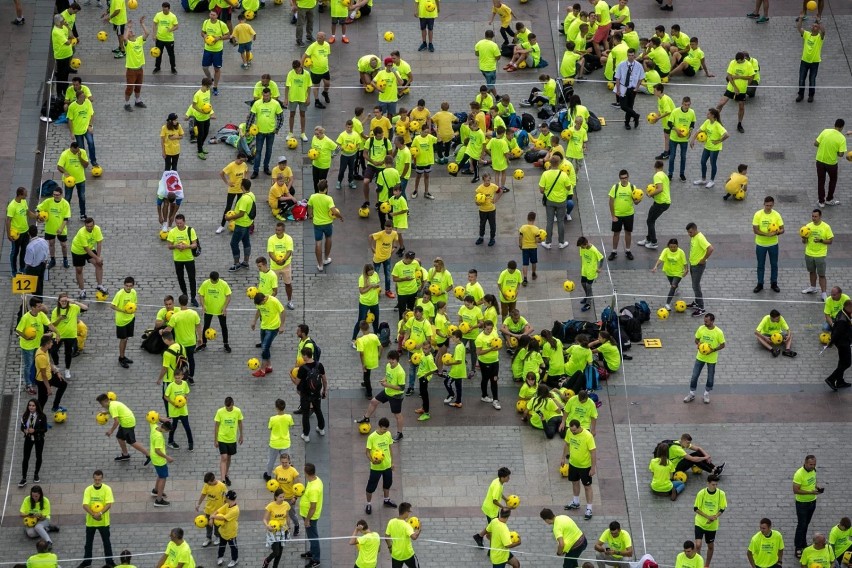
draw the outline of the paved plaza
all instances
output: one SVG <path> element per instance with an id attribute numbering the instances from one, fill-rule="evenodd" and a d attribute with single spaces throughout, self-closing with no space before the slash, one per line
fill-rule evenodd
<path id="1" fill-rule="evenodd" d="M 661 339 L 662 348 L 631 347 L 631 359 L 602 387 L 597 432 L 598 459 L 593 520 L 583 521 L 582 509 L 570 512 L 592 545 L 612 519 L 630 532 L 638 556 L 650 552 L 661 566 L 672 566 L 684 540 L 692 539 L 692 501 L 705 482 L 694 474 L 676 503 L 650 494 L 648 463 L 657 442 L 687 433 L 726 467 L 721 485 L 730 507 L 722 519 L 712 566 L 745 567 L 745 550 L 762 517 L 769 517 L 786 540 L 785 565 L 793 565 L 795 511 L 790 479 L 807 454 L 817 455 L 820 483 L 826 486 L 809 531 L 825 533 L 852 510 L 847 458 L 849 392 L 831 393 L 822 382 L 838 361 L 833 348 L 821 353 L 822 305 L 818 297 L 799 293 L 808 283 L 798 231 L 817 204 L 813 138 L 848 112 L 852 73 L 849 65 L 852 9 L 848 2 L 826 1 L 823 21 L 827 31 L 815 102 L 794 103 L 801 45 L 794 21 L 800 4 L 792 0 L 773 1 L 770 24 L 758 26 L 745 17 L 751 3 L 675 0 L 675 12 L 661 12 L 651 0 L 630 1 L 639 35 L 648 36 L 656 24 L 680 24 L 685 34 L 698 37 L 714 77 L 676 78 L 666 89 L 674 100 L 690 95 L 699 123 L 724 92 L 724 71 L 735 52 L 745 50 L 761 61 L 762 86 L 746 106 L 745 134 L 736 133 L 735 105 L 726 105 L 721 117 L 730 135 L 720 156 L 717 188 L 698 189 L 700 147 L 688 152 L 687 183 L 672 181 L 672 207 L 656 224 L 661 244 L 675 236 L 688 249 L 687 222 L 696 222 L 715 248 L 702 283 L 710 311 L 728 339 L 719 359 L 712 404 L 683 404 L 694 359 L 693 334 L 701 322 L 684 312 L 643 324 L 643 337 Z M 155 74 L 148 53 L 142 95 L 148 109 L 123 110 L 124 62 L 113 58 L 114 37 L 98 43 L 99 9 L 86 5 L 78 17 L 80 75 L 95 97 L 97 154 L 105 175 L 87 183 L 87 210 L 104 232 L 105 284 L 113 295 L 127 275 L 136 277 L 139 307 L 129 370 L 119 367 L 112 310 L 94 300 L 92 270 L 86 268 L 89 337 L 63 401 L 69 420 L 48 430 L 40 482 L 53 506 L 55 548 L 65 568 L 79 564 L 85 535 L 81 497 L 97 468 L 116 494 L 112 514 L 112 550 L 131 549 L 138 567 L 156 566 L 172 527 L 183 526 L 199 566 L 215 566 L 215 547 L 201 548 L 205 535 L 192 524 L 204 472 L 218 472 L 218 453 L 213 444 L 213 416 L 228 395 L 244 413 L 245 438 L 229 473 L 240 504 L 240 566 L 260 566 L 267 553 L 262 511 L 271 499 L 262 478 L 268 447 L 267 421 L 280 397 L 292 411 L 299 402 L 288 376 L 296 358 L 296 324 L 307 323 L 321 350 L 331 389 L 323 404 L 328 433 L 302 442 L 299 416 L 291 433 L 295 468 L 314 463 L 326 489 L 320 528 L 323 566 L 352 566 L 356 552 L 347 542 L 359 518 L 381 534 L 393 513 L 379 506 L 364 515 L 365 439 L 351 423 L 366 410 L 358 355 L 349 345 L 358 305 L 357 277 L 370 258 L 366 237 L 377 230 L 376 214 L 359 220 L 362 190 L 329 190 L 346 221 L 334 225 L 333 263 L 317 273 L 310 223 L 286 223 L 294 244 L 294 311 L 287 311 L 286 332 L 272 344 L 273 375 L 254 379 L 245 360 L 259 356 L 246 287 L 256 285 L 255 267 L 230 274 L 229 233 L 214 234 L 225 203 L 219 172 L 236 154 L 231 146 L 210 144 L 208 160 L 199 160 L 186 137 L 178 168 L 187 193 L 181 211 L 199 235 L 198 283 L 217 270 L 233 289 L 229 321 L 231 354 L 216 340 L 196 356 L 197 370 L 189 405 L 196 450 L 189 454 L 180 428 L 166 489 L 171 507 L 155 509 L 150 494 L 156 475 L 134 451 L 129 462 L 115 463 L 116 444 L 95 421 L 97 395 L 110 389 L 137 414 L 140 442 L 147 444 L 146 411 L 163 409 L 156 380 L 162 360 L 139 349 L 141 331 L 151 327 L 165 294 L 179 295 L 170 252 L 159 238 L 154 200 L 162 166 L 159 131 L 170 111 L 182 116 L 201 80 L 199 28 L 206 15 L 183 12 L 175 1 L 178 75 Z M 506 492 L 522 497 L 508 524 L 524 541 L 514 552 L 524 566 L 559 567 L 551 530 L 538 516 L 542 506 L 562 515 L 572 487 L 558 472 L 563 444 L 522 423 L 513 409 L 517 393 L 503 352 L 500 372 L 501 412 L 479 401 L 479 376 L 466 383 L 463 409 L 444 406 L 441 379 L 431 381 L 432 419 L 417 422 L 418 396 L 404 401 L 405 437 L 395 451 L 394 502 L 410 501 L 424 528 L 415 548 L 422 568 L 490 565 L 470 536 L 483 528 L 481 501 L 499 466 L 513 470 Z M 590 136 L 585 167 L 578 172 L 577 206 L 566 228 L 568 249 L 539 250 L 539 278 L 520 292 L 519 309 L 538 331 L 566 319 L 596 320 L 604 306 L 646 300 L 654 311 L 664 304 L 668 285 L 662 273 L 649 272 L 660 252 L 632 246 L 636 259 L 607 262 L 595 286 L 595 311 L 581 314 L 577 294 L 563 291 L 565 275 L 580 284 L 577 237 L 584 235 L 606 255 L 611 241 L 607 193 L 624 167 L 639 188 L 652 182 L 654 156 L 662 151 L 659 127 L 644 122 L 628 133 L 598 70 L 576 93 L 608 124 Z M 433 113 L 447 100 L 452 111 L 465 111 L 482 81 L 472 49 L 487 28 L 491 0 L 445 0 L 435 31 L 435 53 L 417 52 L 419 32 L 412 1 L 376 0 L 373 14 L 348 27 L 351 43 L 331 46 L 332 99 L 326 110 L 307 110 L 308 133 L 321 124 L 334 140 L 357 105 L 371 110 L 376 100 L 358 87 L 354 63 L 364 54 L 386 55 L 397 48 L 413 68 L 415 87 L 399 104 L 411 108 L 422 97 Z M 431 201 L 410 198 L 410 227 L 404 242 L 427 267 L 439 255 L 459 285 L 475 267 L 486 293 L 495 293 L 497 277 L 509 259 L 520 261 L 516 230 L 533 210 L 544 223 L 536 169 L 519 159 L 510 166 L 527 172 L 497 204 L 497 245 L 474 246 L 479 222 L 470 178 L 434 168 Z M 38 121 L 53 6 L 46 0 L 25 3 L 26 26 L 9 29 L 0 40 L 0 122 L 8 133 L 0 146 L 7 201 L 19 184 L 35 189 L 43 179 L 60 179 L 55 162 L 70 141 L 67 128 Z M 253 85 L 267 71 L 281 85 L 298 51 L 287 7 L 269 3 L 252 24 L 256 31 L 254 67 L 242 71 L 236 50 L 227 46 L 212 130 L 244 120 Z M 17 488 L 23 443 L 17 425 L 29 396 L 20 387 L 20 349 L 12 332 L 0 348 L 3 365 L 0 422 L 7 430 L 2 452 L 0 567 L 26 561 L 35 544 L 25 536 L 17 510 L 28 490 Z M 751 217 L 772 194 L 788 231 L 781 239 L 779 292 L 753 293 L 755 266 Z M 830 286 L 852 287 L 851 163 L 840 161 L 839 207 L 825 208 L 823 217 L 836 234 L 828 259 Z M 565 40 L 555 26 L 564 16 L 565 0 L 507 0 L 517 18 L 538 34 L 550 75 L 557 75 Z M 773 308 L 781 311 L 793 330 L 797 358 L 772 357 L 752 336 L 757 323 Z M 284 124 L 272 156 L 286 154 L 295 173 L 297 199 L 311 195 L 309 143 L 287 150 Z M 252 186 L 259 200 L 253 252 L 260 255 L 276 224 L 265 202 L 271 180 L 261 173 Z M 499 72 L 497 86 L 517 105 L 537 82 L 538 71 Z M 741 163 L 749 164 L 749 192 L 745 201 L 722 201 L 724 179 Z M 47 297 L 76 292 L 73 270 L 59 264 L 44 287 Z M 281 566 L 301 566 L 304 541 L 286 545 Z M 6 329 L 13 329 L 20 297 L 9 295 L 0 314 Z M 142 0 L 129 17 L 152 19 L 161 2 Z M 643 238 L 649 198 L 637 206 L 635 241 Z M 382 297 L 380 320 L 395 323 L 395 301 Z M 657 109 L 654 97 L 642 95 L 635 106 L 642 116 Z M 69 234 L 81 227 L 74 197 Z M 329 32 L 328 12 L 318 15 L 318 29 Z M 8 241 L 0 271 L 9 277 Z M 11 2 L 0 9 L 0 20 L 12 18 Z M 691 302 L 689 279 L 681 284 L 682 297 Z M 391 567 L 389 553 L 381 551 L 379 567 Z M 448 310 L 454 320 L 460 303 L 451 297 Z M 372 419 L 392 415 L 384 404 Z M 390 45 L 381 38 L 390 29 L 396 36 Z"/>

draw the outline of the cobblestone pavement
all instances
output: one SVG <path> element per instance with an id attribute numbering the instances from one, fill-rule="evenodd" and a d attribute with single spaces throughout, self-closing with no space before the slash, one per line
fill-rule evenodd
<path id="1" fill-rule="evenodd" d="M 694 189 L 700 151 L 689 150 L 686 183 L 672 182 L 672 207 L 657 223 L 660 240 L 688 241 L 684 226 L 694 220 L 716 248 L 703 281 L 707 304 L 726 335 L 711 405 L 683 405 L 694 354 L 692 335 L 700 322 L 684 313 L 643 325 L 643 336 L 662 340 L 662 349 L 631 348 L 632 357 L 603 389 L 597 436 L 600 451 L 593 520 L 572 514 L 592 542 L 614 518 L 632 533 L 637 552 L 651 552 L 662 565 L 672 565 L 683 541 L 692 537 L 690 504 L 704 483 L 694 475 L 677 503 L 650 496 L 647 464 L 655 443 L 687 431 L 720 462 L 727 463 L 722 485 L 731 503 L 719 533 L 713 566 L 742 566 L 748 540 L 763 515 L 772 518 L 791 551 L 795 514 L 789 481 L 807 453 L 818 455 L 820 480 L 827 485 L 810 530 L 825 532 L 850 510 L 841 446 L 848 437 L 847 393 L 828 393 L 821 381 L 836 364 L 833 349 L 820 354 L 821 306 L 799 292 L 807 279 L 797 232 L 816 203 L 812 139 L 845 111 L 852 77 L 843 43 L 852 31 L 850 7 L 826 3 L 827 36 L 819 78 L 820 91 L 814 104 L 793 102 L 801 44 L 793 23 L 797 2 L 773 2 L 771 25 L 755 27 L 740 4 L 678 5 L 674 14 L 660 13 L 653 3 L 630 5 L 642 36 L 659 24 L 679 23 L 686 34 L 698 36 L 714 78 L 674 79 L 667 90 L 675 100 L 688 95 L 699 118 L 721 97 L 724 69 L 736 50 L 747 50 L 762 63 L 762 86 L 747 106 L 744 135 L 736 133 L 733 105 L 724 108 L 723 121 L 731 134 L 718 161 L 721 182 L 740 162 L 749 164 L 750 190 L 745 202 L 721 201 L 722 189 Z M 358 359 L 349 344 L 357 306 L 357 274 L 370 258 L 364 244 L 378 222 L 357 218 L 361 190 L 330 191 L 346 221 L 335 225 L 333 263 L 317 273 L 310 225 L 287 223 L 294 240 L 294 311 L 287 311 L 286 332 L 273 343 L 273 375 L 254 379 L 244 361 L 258 355 L 250 325 L 253 309 L 243 290 L 257 281 L 253 270 L 229 274 L 229 234 L 214 234 L 225 203 L 218 171 L 234 158 L 233 148 L 213 144 L 202 162 L 185 139 L 179 168 L 188 195 L 181 210 L 204 244 L 197 265 L 199 283 L 214 269 L 232 286 L 230 355 L 218 338 L 200 355 L 189 406 L 196 451 L 174 450 L 167 487 L 171 508 L 155 509 L 149 495 L 155 476 L 136 454 L 126 463 L 112 462 L 118 448 L 95 422 L 97 394 L 110 389 L 136 412 L 140 441 L 147 443 L 145 412 L 161 408 L 156 380 L 161 358 L 140 351 L 139 333 L 152 325 L 164 294 L 179 294 L 169 252 L 158 238 L 154 199 L 160 172 L 159 129 L 169 111 L 182 115 L 200 81 L 198 29 L 205 16 L 178 11 L 178 76 L 155 74 L 148 55 L 142 94 L 148 108 L 123 111 L 123 62 L 112 59 L 113 40 L 96 42 L 98 8 L 86 5 L 78 18 L 80 75 L 95 97 L 97 156 L 106 173 L 87 184 L 88 211 L 105 232 L 105 285 L 114 293 L 128 274 L 136 277 L 140 308 L 128 354 L 135 361 L 129 371 L 118 366 L 111 310 L 91 298 L 93 273 L 87 268 L 89 338 L 83 355 L 75 359 L 66 399 L 70 419 L 48 431 L 41 481 L 62 531 L 56 535 L 56 550 L 64 560 L 81 556 L 84 530 L 79 501 L 93 470 L 101 467 L 116 496 L 112 525 L 113 550 L 132 549 L 137 566 L 154 566 L 173 526 L 185 526 L 199 565 L 213 566 L 214 550 L 200 548 L 204 536 L 191 525 L 203 473 L 217 470 L 212 415 L 230 395 L 244 412 L 245 440 L 230 470 L 241 509 L 240 562 L 258 567 L 266 553 L 261 515 L 270 498 L 261 478 L 267 452 L 267 421 L 279 396 L 291 410 L 299 403 L 287 375 L 296 355 L 295 325 L 306 322 L 320 347 L 332 390 L 324 404 L 328 435 L 301 442 L 298 416 L 291 449 L 297 469 L 312 461 L 325 483 L 325 507 L 320 525 L 324 566 L 349 566 L 355 556 L 347 538 L 363 513 L 364 441 L 351 424 L 364 410 Z M 398 447 L 392 499 L 411 502 L 425 529 L 415 547 L 422 567 L 487 564 L 469 536 L 482 527 L 481 498 L 499 466 L 514 472 L 507 490 L 523 499 L 509 523 L 524 539 L 516 553 L 524 565 L 557 566 L 551 533 L 537 515 L 543 506 L 560 513 L 572 490 L 557 473 L 562 445 L 523 425 L 512 410 L 516 391 L 508 374 L 509 357 L 501 355 L 501 412 L 478 401 L 477 378 L 467 384 L 462 411 L 440 405 L 444 389 L 434 380 L 432 421 L 416 421 L 416 396 L 404 402 L 405 439 Z M 331 105 L 326 110 L 308 109 L 308 130 L 321 123 L 334 139 L 357 105 L 371 109 L 376 102 L 358 89 L 353 65 L 359 56 L 398 49 L 413 68 L 416 88 L 399 104 L 411 107 L 422 96 L 433 113 L 446 100 L 454 111 L 465 110 L 482 79 L 471 49 L 486 28 L 490 1 L 445 1 L 435 32 L 436 53 L 416 52 L 420 37 L 410 1 L 378 0 L 373 14 L 348 28 L 351 44 L 333 44 Z M 625 132 L 602 82 L 577 85 L 582 100 L 608 124 L 590 137 L 588 156 L 577 187 L 578 208 L 567 228 L 568 249 L 539 250 L 539 278 L 521 290 L 519 308 L 537 329 L 551 328 L 553 321 L 585 316 L 561 285 L 566 276 L 580 280 L 576 240 L 582 233 L 605 253 L 611 245 L 606 193 L 624 167 L 641 188 L 651 180 L 654 155 L 662 151 L 659 130 L 643 121 L 638 131 Z M 487 293 L 495 291 L 497 277 L 509 259 L 519 260 L 515 235 L 529 210 L 544 216 L 537 190 L 538 174 L 529 164 L 512 162 L 527 173 L 498 204 L 496 247 L 474 247 L 479 222 L 468 177 L 451 178 L 439 167 L 431 178 L 436 201 L 410 200 L 411 218 L 405 244 L 425 263 L 440 255 L 459 284 L 474 267 Z M 281 84 L 297 51 L 286 8 L 270 3 L 252 23 L 257 33 L 253 68 L 241 71 L 236 50 L 227 47 L 214 128 L 243 121 L 251 87 L 265 71 Z M 10 337 L 4 369 L 2 413 L 9 421 L 3 464 L 5 492 L 0 562 L 24 561 L 34 547 L 22 533 L 17 511 L 26 490 L 17 489 L 22 447 L 15 425 L 28 396 L 18 388 L 20 358 L 15 337 Z M 654 311 L 665 302 L 666 278 L 649 271 L 658 253 L 634 246 L 634 262 L 619 254 L 596 281 L 596 313 L 612 302 L 619 307 L 646 298 Z M 781 240 L 780 295 L 768 290 L 755 296 L 751 218 L 765 195 L 774 195 L 788 230 Z M 550 74 L 556 74 L 564 40 L 553 24 L 566 2 L 509 0 L 513 10 L 540 38 Z M 836 235 L 829 258 L 829 284 L 849 286 L 848 164 L 841 163 L 838 191 L 842 206 L 823 210 Z M 792 328 L 797 359 L 773 358 L 752 337 L 757 323 L 772 307 L 781 310 Z M 311 193 L 308 144 L 285 150 L 282 131 L 272 155 L 286 154 L 295 172 L 298 198 Z M 60 179 L 54 164 L 70 139 L 64 126 L 50 126 L 45 137 L 42 178 Z M 275 226 L 263 199 L 271 182 L 263 174 L 254 182 L 260 202 L 252 250 L 258 255 Z M 538 80 L 535 72 L 499 73 L 498 87 L 520 102 Z M 26 40 L 42 59 L 51 3 L 39 0 L 32 7 L 41 17 Z M 51 272 L 45 294 L 76 290 L 72 270 L 56 269 Z M 392 512 L 378 507 L 367 521 L 381 533 Z M 296 566 L 304 543 L 286 546 L 283 566 Z M 637 205 L 635 238 L 643 238 L 648 203 Z M 141 2 L 131 18 L 157 13 L 157 2 Z M 657 107 L 652 97 L 642 96 L 635 107 L 643 116 Z M 17 297 L 5 303 L 3 321 L 11 328 Z M 393 321 L 393 300 L 381 300 L 382 320 Z M 30 148 L 21 147 L 14 154 L 17 172 Z M 80 227 L 75 196 L 69 232 Z M 329 32 L 328 13 L 318 16 L 318 29 Z M 385 30 L 395 31 L 392 45 L 381 40 Z M 691 300 L 689 282 L 683 281 L 681 297 Z M 391 566 L 384 551 L 379 566 Z"/>

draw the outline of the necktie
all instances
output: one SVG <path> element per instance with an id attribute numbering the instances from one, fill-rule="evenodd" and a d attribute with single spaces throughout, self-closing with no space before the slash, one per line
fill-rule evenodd
<path id="1" fill-rule="evenodd" d="M 630 81 L 632 72 L 632 68 L 633 64 L 631 62 L 628 66 L 625 81 L 625 89 L 629 89 L 630 87 Z"/>

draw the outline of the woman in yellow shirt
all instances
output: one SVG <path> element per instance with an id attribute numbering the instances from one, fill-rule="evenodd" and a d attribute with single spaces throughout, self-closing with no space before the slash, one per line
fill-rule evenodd
<path id="1" fill-rule="evenodd" d="M 162 126 L 160 135 L 162 148 L 162 155 L 165 162 L 164 171 L 176 170 L 181 149 L 181 145 L 180 141 L 184 135 L 184 131 L 178 120 L 178 115 L 175 113 L 170 113 L 167 118 L 165 125 Z"/>
<path id="2" fill-rule="evenodd" d="M 217 562 L 218 565 L 223 564 L 226 545 L 230 547 L 231 555 L 231 562 L 227 565 L 231 568 L 237 564 L 239 555 L 237 544 L 237 538 L 239 527 L 239 521 L 240 509 L 236 502 L 237 496 L 236 491 L 230 490 L 225 495 L 226 501 L 210 518 L 219 529 L 220 540 L 218 545 Z"/>
<path id="3" fill-rule="evenodd" d="M 273 568 L 278 568 L 282 556 L 284 543 L 289 537 L 289 533 L 287 521 L 288 514 L 291 508 L 285 497 L 284 492 L 281 488 L 275 489 L 273 501 L 266 505 L 263 520 L 264 524 L 267 530 L 266 537 L 266 546 L 271 548 L 271 552 L 265 559 L 263 565 L 267 568 L 271 562 Z"/>

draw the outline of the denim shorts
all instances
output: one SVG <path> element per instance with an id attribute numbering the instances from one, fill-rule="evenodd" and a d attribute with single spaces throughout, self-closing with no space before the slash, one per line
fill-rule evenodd
<path id="1" fill-rule="evenodd" d="M 251 52 L 253 42 L 249 41 L 251 42 L 243 43 L 238 45 L 238 52 L 240 53 Z"/>
<path id="2" fill-rule="evenodd" d="M 333 228 L 333 224 L 327 224 L 325 225 L 314 225 L 314 235 L 315 241 L 322 241 L 323 237 L 328 238 L 332 238 Z"/>

